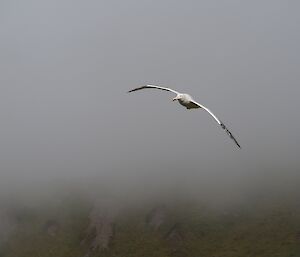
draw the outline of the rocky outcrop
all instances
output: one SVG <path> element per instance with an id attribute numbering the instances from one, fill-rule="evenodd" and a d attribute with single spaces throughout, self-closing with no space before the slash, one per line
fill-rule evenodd
<path id="1" fill-rule="evenodd" d="M 184 244 L 184 239 L 183 232 L 179 223 L 175 223 L 177 224 L 172 225 L 165 235 L 161 235 L 163 239 L 168 247 L 170 251 L 170 256 L 179 257 L 187 257 L 186 252 L 183 246 Z M 146 222 L 147 226 L 155 231 L 162 232 L 169 226 L 170 226 L 170 221 L 168 215 L 167 209 L 165 205 L 161 205 L 156 207 L 150 211 L 146 218 Z"/>
<path id="2" fill-rule="evenodd" d="M 112 240 L 114 235 L 114 231 L 115 219 L 117 212 L 117 208 L 113 203 L 105 201 L 97 201 L 94 205 L 89 216 L 89 224 L 87 229 L 85 233 L 85 237 L 82 241 L 82 244 L 88 244 L 89 250 L 92 251 L 109 249 Z"/>
<path id="3" fill-rule="evenodd" d="M 168 245 L 171 252 L 171 256 L 187 256 L 184 254 L 183 241 L 184 243 L 184 238 L 182 230 L 179 224 L 175 224 L 175 225 L 171 227 L 171 228 L 168 232 L 165 237 L 165 239 Z"/>
<path id="4" fill-rule="evenodd" d="M 157 230 L 165 223 L 166 219 L 166 209 L 164 205 L 161 205 L 151 210 L 149 214 L 148 214 L 146 218 L 146 222 L 148 226 L 156 231 Z"/>

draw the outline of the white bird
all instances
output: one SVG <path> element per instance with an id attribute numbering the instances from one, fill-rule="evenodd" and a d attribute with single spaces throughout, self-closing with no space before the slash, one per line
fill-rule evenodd
<path id="1" fill-rule="evenodd" d="M 189 94 L 181 93 L 169 88 L 153 85 L 145 85 L 128 91 L 128 93 L 139 90 L 151 88 L 158 89 L 175 93 L 176 95 L 177 96 L 172 99 L 174 101 L 178 100 L 179 103 L 188 109 L 192 109 L 201 108 L 208 112 L 214 119 L 226 132 L 239 148 L 241 148 L 241 147 L 230 131 L 227 128 L 222 121 L 215 116 L 209 109 L 195 101 Z"/>

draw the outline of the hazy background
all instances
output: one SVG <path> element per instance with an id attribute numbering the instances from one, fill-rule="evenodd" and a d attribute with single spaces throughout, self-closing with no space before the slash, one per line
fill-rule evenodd
<path id="1" fill-rule="evenodd" d="M 133 195 L 137 192 L 151 193 L 171 190 L 194 193 L 207 197 L 237 199 L 262 191 L 283 192 L 300 185 L 299 179 L 300 125 L 299 115 L 300 43 L 300 2 L 291 0 L 247 1 L 134 1 L 69 1 L 65 0 L 25 1 L 1 0 L 0 5 L 0 116 L 1 120 L 0 139 L 0 194 L 5 195 L 19 190 L 28 191 L 34 187 L 39 196 L 45 189 L 38 184 L 47 181 L 81 181 L 83 185 L 90 178 L 96 177 L 112 190 L 126 188 L 126 192 Z M 171 87 L 179 91 L 190 93 L 196 100 L 210 108 L 229 128 L 242 146 L 241 151 L 206 113 L 200 110 L 188 111 L 177 103 L 171 102 L 172 94 L 154 90 L 141 91 L 131 94 L 125 93 L 130 89 L 148 83 Z"/>

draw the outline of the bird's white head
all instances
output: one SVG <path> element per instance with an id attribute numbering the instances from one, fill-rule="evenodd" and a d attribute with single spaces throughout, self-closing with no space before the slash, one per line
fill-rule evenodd
<path id="1" fill-rule="evenodd" d="M 182 96 L 178 94 L 177 96 L 172 99 L 172 101 L 175 101 L 180 99 L 181 97 Z"/>

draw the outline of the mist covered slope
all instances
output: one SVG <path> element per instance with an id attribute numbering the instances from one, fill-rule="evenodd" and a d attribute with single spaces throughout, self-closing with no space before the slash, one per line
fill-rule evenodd
<path id="1" fill-rule="evenodd" d="M 160 199 L 152 199 L 152 201 L 127 202 L 121 201 L 101 195 L 91 197 L 73 190 L 61 194 L 57 193 L 45 198 L 26 203 L 22 201 L 6 204 L 5 212 L 10 221 L 11 231 L 1 245 L 0 257 L 30 257 L 34 256 L 45 257 L 51 256 L 62 257 L 88 257 L 99 256 L 138 257 L 142 256 L 165 257 L 169 256 L 186 257 L 212 256 L 217 257 L 251 256 L 260 257 L 281 256 L 279 257 L 300 256 L 300 207 L 296 197 L 272 196 L 258 197 L 246 203 L 237 203 L 229 207 L 213 206 L 190 197 L 170 197 L 167 201 Z"/>

